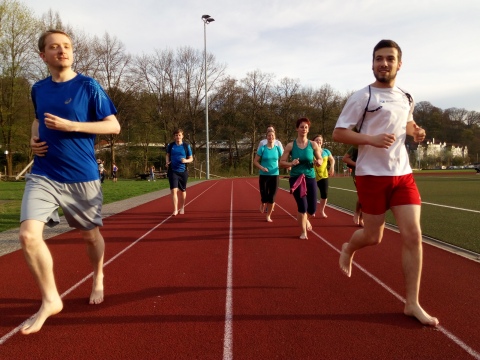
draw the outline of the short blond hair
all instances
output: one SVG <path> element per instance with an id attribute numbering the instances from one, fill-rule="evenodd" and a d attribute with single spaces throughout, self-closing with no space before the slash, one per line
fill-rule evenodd
<path id="1" fill-rule="evenodd" d="M 44 52 L 45 50 L 46 43 L 46 39 L 49 35 L 56 34 L 62 34 L 68 37 L 71 42 L 72 42 L 70 35 L 65 32 L 61 30 L 55 29 L 51 29 L 44 32 L 43 32 L 38 41 L 38 48 L 40 52 Z"/>

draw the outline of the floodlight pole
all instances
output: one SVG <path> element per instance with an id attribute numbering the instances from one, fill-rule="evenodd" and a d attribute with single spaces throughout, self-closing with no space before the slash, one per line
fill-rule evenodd
<path id="1" fill-rule="evenodd" d="M 208 110 L 208 96 L 207 73 L 207 61 L 206 38 L 206 25 L 215 20 L 208 15 L 203 15 L 202 20 L 204 23 L 204 54 L 205 88 L 205 115 L 206 137 L 206 179 L 208 180 L 210 177 L 209 148 L 209 133 Z"/>

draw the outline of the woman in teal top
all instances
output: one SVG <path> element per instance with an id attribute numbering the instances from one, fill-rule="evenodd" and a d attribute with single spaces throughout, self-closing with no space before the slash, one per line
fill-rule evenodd
<path id="1" fill-rule="evenodd" d="M 275 133 L 272 129 L 267 132 L 267 144 L 258 148 L 257 154 L 254 160 L 254 165 L 260 170 L 259 183 L 261 198 L 260 212 L 264 213 L 267 208 L 267 217 L 266 215 L 267 222 L 272 222 L 271 216 L 275 203 L 275 196 L 278 188 L 279 180 L 279 160 L 283 152 L 281 148 L 275 144 Z M 270 204 L 268 208 L 266 204 Z"/>
<path id="2" fill-rule="evenodd" d="M 294 197 L 296 201 L 298 210 L 297 219 L 302 231 L 300 239 L 308 239 L 307 231 L 311 231 L 312 227 L 308 218 L 316 213 L 317 197 L 317 188 L 315 178 L 315 172 L 313 168 L 314 165 L 319 166 L 323 163 L 319 147 L 315 142 L 309 140 L 307 136 L 309 131 L 311 122 L 308 118 L 301 118 L 296 121 L 297 138 L 286 146 L 283 154 L 280 160 L 280 166 L 285 168 L 291 167 L 290 178 L 290 187 L 292 188 Z M 293 190 L 294 185 L 301 184 Z"/>

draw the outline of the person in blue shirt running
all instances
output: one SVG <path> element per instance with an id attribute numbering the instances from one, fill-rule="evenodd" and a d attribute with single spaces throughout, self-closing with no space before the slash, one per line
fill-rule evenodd
<path id="1" fill-rule="evenodd" d="M 99 229 L 103 224 L 101 213 L 103 198 L 94 148 L 95 134 L 119 134 L 120 128 L 113 103 L 98 83 L 93 79 L 77 73 L 72 70 L 73 56 L 72 40 L 68 34 L 59 30 L 48 30 L 42 34 L 38 41 L 39 55 L 48 67 L 51 76 L 34 84 L 31 91 L 31 95 L 35 111 L 35 119 L 32 124 L 30 145 L 35 156 L 31 174 L 27 175 L 21 210 L 19 237 L 26 261 L 41 291 L 42 303 L 38 312 L 22 324 L 21 333 L 26 334 L 39 332 L 47 318 L 60 312 L 63 308 L 63 303 L 57 289 L 54 277 L 52 256 L 43 238 L 44 225 L 55 226 L 60 220 L 57 208 L 62 207 L 65 218 L 70 226 L 79 229 L 87 248 L 87 253 L 93 269 L 93 284 L 89 300 L 89 304 L 98 304 L 104 301 L 103 274 L 103 264 L 105 244 Z"/>
<path id="2" fill-rule="evenodd" d="M 279 160 L 284 150 L 278 146 L 275 140 L 275 134 L 274 130 L 267 130 L 267 143 L 258 149 L 254 160 L 254 164 L 259 170 L 259 185 L 261 197 L 260 213 L 264 213 L 267 208 L 266 222 L 272 222 L 271 217 L 275 203 L 275 197 L 279 183 Z"/>
<path id="3" fill-rule="evenodd" d="M 184 214 L 184 210 L 186 199 L 186 192 L 188 177 L 188 169 L 186 164 L 193 162 L 193 154 L 190 145 L 183 142 L 184 134 L 182 129 L 176 129 L 174 132 L 174 137 L 175 141 L 167 145 L 166 164 L 168 168 L 168 176 L 171 192 L 172 200 L 174 208 L 172 215 L 175 216 L 179 214 Z M 178 195 L 178 189 L 181 192 L 180 201 Z"/>

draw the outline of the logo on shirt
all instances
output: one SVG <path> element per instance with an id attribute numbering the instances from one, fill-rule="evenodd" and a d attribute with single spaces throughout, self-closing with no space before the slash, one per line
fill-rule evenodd
<path id="1" fill-rule="evenodd" d="M 72 98 L 67 99 L 64 103 L 66 104 L 69 104 L 72 100 Z"/>

